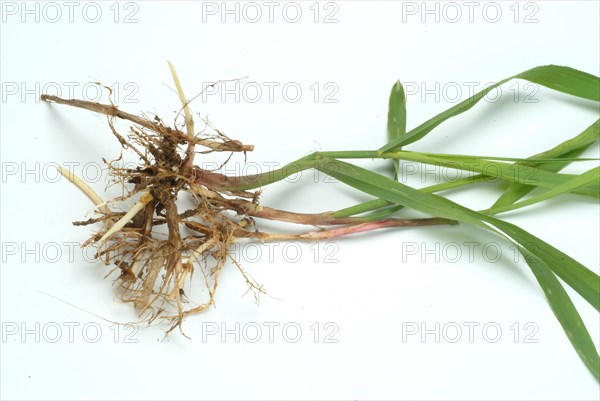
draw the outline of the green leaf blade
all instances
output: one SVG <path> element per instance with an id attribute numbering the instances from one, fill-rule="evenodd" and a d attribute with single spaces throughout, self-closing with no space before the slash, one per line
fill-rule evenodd
<path id="1" fill-rule="evenodd" d="M 407 133 L 404 137 L 394 139 L 379 149 L 380 152 L 387 152 L 399 149 L 424 137 L 435 128 L 447 120 L 461 114 L 470 109 L 482 99 L 492 90 L 513 79 L 524 79 L 563 93 L 590 100 L 600 102 L 600 78 L 588 73 L 568 67 L 552 65 L 547 65 L 533 68 L 493 84 L 447 110 L 433 117 Z"/>
<path id="2" fill-rule="evenodd" d="M 440 196 L 426 193 L 400 183 L 382 175 L 365 169 L 355 165 L 329 158 L 316 160 L 315 168 L 355 188 L 384 200 L 408 207 L 429 214 L 434 217 L 441 217 L 466 223 L 492 231 L 514 241 L 547 264 L 553 271 L 595 308 L 600 311 L 600 277 L 596 274 L 572 258 L 539 238 L 512 224 L 496 218 L 472 210 Z"/>
<path id="3" fill-rule="evenodd" d="M 480 214 L 482 220 L 486 221 L 493 225 L 509 236 L 513 240 L 545 263 L 557 275 L 563 280 L 597 310 L 600 311 L 600 277 L 594 272 L 561 251 L 537 237 L 519 227 L 507 222 L 493 217 Z"/>
<path id="4" fill-rule="evenodd" d="M 406 95 L 401 82 L 398 80 L 392 88 L 389 99 L 388 118 L 387 126 L 388 142 L 390 142 L 403 137 L 406 135 L 406 120 L 407 116 L 406 109 Z M 398 179 L 399 164 L 399 160 L 393 160 L 394 172 L 394 179 Z"/>
<path id="5" fill-rule="evenodd" d="M 582 98 L 595 101 L 600 103 L 600 79 L 593 75 L 570 67 L 553 65 L 546 65 L 533 68 L 517 75 L 513 78 L 521 78 L 529 81 L 563 93 Z"/>
<path id="6" fill-rule="evenodd" d="M 479 173 L 489 177 L 499 178 L 506 181 L 538 186 L 550 189 L 567 182 L 577 175 L 556 173 L 542 169 L 534 165 L 500 162 L 466 156 L 452 156 L 446 157 L 429 155 L 423 153 L 404 151 L 397 151 L 382 154 L 383 157 L 395 158 L 433 165 L 440 167 L 444 167 L 462 170 L 470 172 Z M 597 198 L 600 197 L 600 186 L 598 182 L 591 182 L 584 186 L 574 189 L 573 192 L 578 194 Z"/>
<path id="7" fill-rule="evenodd" d="M 536 279 L 543 291 L 554 314 L 560 323 L 569 340 L 581 359 L 599 382 L 600 380 L 600 357 L 593 341 L 578 312 L 566 291 L 548 266 L 538 258 L 532 255 L 527 255 L 525 258 Z"/>
<path id="8" fill-rule="evenodd" d="M 594 143 L 597 142 L 600 136 L 600 118 L 580 134 L 544 152 L 534 155 L 529 159 L 556 158 L 572 158 L 580 155 Z M 535 186 L 517 183 L 512 183 L 502 194 L 491 207 L 491 209 L 505 207 L 517 201 L 535 189 Z M 558 172 L 571 163 L 566 161 L 561 163 L 543 164 L 545 163 L 535 164 L 539 168 L 551 172 Z"/>
<path id="9" fill-rule="evenodd" d="M 568 181 L 553 188 L 539 195 L 520 202 L 507 204 L 508 205 L 503 206 L 491 207 L 489 213 L 492 215 L 532 205 L 552 198 L 563 194 L 575 191 L 578 189 L 600 181 L 600 167 L 596 167 L 578 176 L 574 177 Z"/>

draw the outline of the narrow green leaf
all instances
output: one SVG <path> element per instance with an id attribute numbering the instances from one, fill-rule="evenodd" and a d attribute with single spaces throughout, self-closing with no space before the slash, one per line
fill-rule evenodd
<path id="1" fill-rule="evenodd" d="M 428 156 L 441 158 L 449 160 L 470 160 L 477 159 L 484 162 L 491 161 L 505 161 L 519 163 L 526 166 L 532 166 L 547 165 L 551 166 L 555 164 L 561 165 L 567 162 L 571 163 L 576 162 L 600 161 L 600 158 L 565 157 L 545 158 L 534 158 L 536 159 L 526 158 L 507 157 L 497 156 L 467 155 L 463 154 L 449 154 L 425 152 L 417 152 L 411 151 L 412 154 Z M 394 152 L 377 154 L 374 158 L 386 158 L 391 157 L 401 151 Z M 326 154 L 330 152 L 323 152 Z"/>
<path id="2" fill-rule="evenodd" d="M 466 222 L 473 225 L 488 228 L 486 224 L 482 223 L 478 216 L 473 216 L 474 212 L 443 197 L 437 195 L 424 193 L 406 185 L 402 184 L 382 175 L 352 164 L 329 158 L 316 159 L 315 168 L 361 191 L 388 201 L 439 217 Z"/>
<path id="3" fill-rule="evenodd" d="M 570 298 L 560 282 L 545 263 L 538 258 L 532 255 L 527 255 L 525 258 L 545 295 L 553 312 L 563 328 L 570 342 L 582 360 L 598 381 L 600 381 L 600 357 L 593 341 L 578 312 Z"/>
<path id="4" fill-rule="evenodd" d="M 473 173 L 477 172 L 489 177 L 494 177 L 509 181 L 549 188 L 562 184 L 576 176 L 571 174 L 560 174 L 541 169 L 534 163 L 523 164 L 519 163 L 506 163 L 490 160 L 490 157 L 480 158 L 476 156 L 456 155 L 446 155 L 407 151 L 399 151 L 382 153 L 375 151 L 368 151 L 360 150 L 358 151 L 321 152 L 314 153 L 315 158 L 359 159 L 372 158 L 408 160 L 437 166 L 463 170 Z M 578 189 L 574 193 L 595 197 L 600 197 L 600 184 L 593 183 Z M 562 163 L 562 159 L 544 159 L 546 163 Z M 505 158 L 496 158 L 525 161 L 530 161 L 527 159 Z M 572 159 L 580 162 L 588 159 Z"/>
<path id="5" fill-rule="evenodd" d="M 598 183 L 600 179 L 600 167 L 597 167 L 586 172 L 579 176 L 576 176 L 563 184 L 557 186 L 539 195 L 520 202 L 509 204 L 502 206 L 492 207 L 489 212 L 492 215 L 508 211 L 517 209 L 547 200 L 562 194 L 567 193 L 586 186 L 592 183 Z"/>
<path id="6" fill-rule="evenodd" d="M 591 74 L 565 66 L 548 65 L 533 68 L 517 75 L 514 78 L 524 79 L 563 93 L 590 100 L 600 102 L 600 78 Z"/>
<path id="7" fill-rule="evenodd" d="M 338 210 L 332 213 L 333 216 L 338 218 L 345 217 L 353 216 L 367 212 L 383 208 L 392 204 L 393 203 L 380 199 L 373 199 L 368 201 L 367 201 Z"/>
<path id="8" fill-rule="evenodd" d="M 510 237 L 514 241 L 526 249 L 532 254 L 539 258 L 555 273 L 592 305 L 596 310 L 600 311 L 600 277 L 595 273 L 564 253 L 537 237 L 515 225 L 493 217 L 479 214 L 482 220 L 492 224 Z"/>
<path id="9" fill-rule="evenodd" d="M 406 134 L 406 96 L 401 82 L 398 80 L 394 85 L 391 91 L 389 99 L 388 120 L 387 128 L 388 138 L 388 142 L 401 138 Z M 394 179 L 397 180 L 399 168 L 399 160 L 393 160 L 394 170 Z"/>
<path id="10" fill-rule="evenodd" d="M 556 274 L 598 310 L 600 310 L 600 277 L 572 258 L 540 239 L 515 225 L 493 217 L 479 213 L 440 196 L 425 193 L 388 178 L 379 174 L 351 164 L 334 159 L 325 158 L 317 161 L 315 167 L 321 171 L 359 190 L 387 201 L 408 207 L 434 216 L 456 220 L 484 228 L 511 239 L 545 262 L 552 270 Z"/>
<path id="11" fill-rule="evenodd" d="M 551 149 L 533 156 L 529 159 L 538 159 L 559 157 L 570 158 L 579 156 L 583 152 L 599 139 L 600 135 L 600 118 L 580 134 L 562 143 Z M 533 190 L 535 186 L 528 185 L 517 183 L 513 183 L 507 188 L 492 206 L 491 209 L 499 208 L 514 203 Z M 549 164 L 541 163 L 536 165 L 538 168 L 552 172 L 558 172 L 568 165 L 568 160 L 561 163 L 553 163 Z"/>
<path id="12" fill-rule="evenodd" d="M 430 119 L 407 133 L 401 138 L 397 138 L 380 148 L 379 152 L 387 152 L 399 149 L 422 138 L 443 122 L 470 109 L 491 91 L 509 81 L 513 79 L 524 79 L 564 93 L 590 100 L 600 101 L 600 78 L 590 74 L 564 66 L 548 65 L 533 68 L 509 78 L 502 80 L 495 84 L 488 87 L 462 102 Z"/>
<path id="13" fill-rule="evenodd" d="M 558 172 L 571 162 L 565 161 L 576 158 L 594 143 L 597 142 L 600 136 L 600 120 L 598 120 L 577 136 L 566 141 L 551 149 L 532 156 L 528 159 L 535 160 L 536 167 L 552 172 Z M 506 189 L 496 202 L 491 208 L 502 207 L 514 203 L 537 187 L 535 186 L 513 182 Z M 342 209 L 332 213 L 337 217 L 345 217 L 370 211 L 392 205 L 392 203 L 381 199 L 375 199 L 363 203 Z M 419 189 L 425 192 L 432 193 L 485 181 L 489 181 L 489 178 L 481 175 L 474 175 L 474 176 Z M 547 159 L 550 158 L 556 158 L 563 161 L 548 163 L 538 163 L 540 159 Z"/>
<path id="14" fill-rule="evenodd" d="M 515 182 L 547 188 L 553 188 L 558 185 L 564 184 L 576 176 L 571 174 L 564 174 L 556 173 L 541 169 L 534 165 L 528 165 L 516 163 L 506 163 L 479 159 L 466 156 L 452 156 L 447 158 L 432 156 L 417 152 L 397 151 L 388 153 L 380 154 L 384 158 L 395 158 L 467 171 L 480 173 L 486 176 L 498 178 L 512 182 Z M 583 187 L 578 188 L 572 191 L 578 194 L 595 197 L 600 197 L 600 186 L 598 182 L 592 182 Z"/>
<path id="15" fill-rule="evenodd" d="M 315 167 L 321 171 L 338 179 L 343 182 L 360 190 L 388 201 L 440 217 L 444 217 L 469 223 L 495 232 L 516 242 L 545 293 L 555 314 L 572 344 L 582 360 L 599 381 L 598 354 L 578 313 L 553 273 L 559 276 L 598 310 L 600 310 L 600 277 L 570 257 L 538 238 L 510 223 L 478 213 L 439 196 L 424 193 L 381 175 L 351 164 L 332 159 L 323 159 L 324 164 L 317 163 Z"/>

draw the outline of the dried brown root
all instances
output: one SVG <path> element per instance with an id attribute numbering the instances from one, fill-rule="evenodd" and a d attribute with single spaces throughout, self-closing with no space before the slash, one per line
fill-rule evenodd
<path id="1" fill-rule="evenodd" d="M 169 137 L 180 143 L 185 143 L 189 142 L 209 148 L 215 151 L 242 152 L 253 151 L 254 145 L 245 145 L 238 141 L 234 140 L 228 140 L 218 141 L 210 139 L 197 138 L 191 139 L 183 132 L 177 129 L 164 125 L 160 119 L 156 119 L 152 120 L 148 118 L 133 115 L 120 110 L 114 105 L 109 105 L 74 99 L 63 99 L 57 96 L 43 94 L 40 99 L 43 101 L 58 103 L 84 109 L 108 116 L 115 117 L 133 122 L 141 129 L 145 128 L 165 137 Z"/>

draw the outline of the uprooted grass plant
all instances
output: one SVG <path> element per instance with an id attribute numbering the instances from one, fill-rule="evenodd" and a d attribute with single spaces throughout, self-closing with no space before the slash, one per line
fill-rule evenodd
<path id="1" fill-rule="evenodd" d="M 495 233 L 516 244 L 541 287 L 551 307 L 576 351 L 595 377 L 600 381 L 600 357 L 588 331 L 559 278 L 600 311 L 600 277 L 572 258 L 515 225 L 499 219 L 495 215 L 531 205 L 568 193 L 599 199 L 600 167 L 578 174 L 564 174 L 558 172 L 572 162 L 584 161 L 579 156 L 599 140 L 600 118 L 579 134 L 553 148 L 525 159 L 487 156 L 454 155 L 407 151 L 402 148 L 424 137 L 441 123 L 470 109 L 490 91 L 512 79 L 524 79 L 579 98 L 600 102 L 600 78 L 565 66 L 537 67 L 498 82 L 411 130 L 406 131 L 406 98 L 400 81 L 394 85 L 390 95 L 388 121 L 388 142 L 378 150 L 315 152 L 274 171 L 248 176 L 231 176 L 203 169 L 194 164 L 195 157 L 211 152 L 248 153 L 254 147 L 231 139 L 204 120 L 205 128 L 198 134 L 190 108 L 174 68 L 169 65 L 182 106 L 183 121 L 170 126 L 157 116 L 138 116 L 122 111 L 115 105 L 43 95 L 41 100 L 82 108 L 107 116 L 109 128 L 124 150 L 132 151 L 139 160 L 137 168 L 126 168 L 107 161 L 112 180 L 121 183 L 126 190 L 123 196 L 106 202 L 84 182 L 66 169 L 61 171 L 96 203 L 96 216 L 75 225 L 100 224 L 102 228 L 83 244 L 97 247 L 96 257 L 119 272 L 117 282 L 124 301 L 133 303 L 139 314 L 151 321 L 159 317 L 171 321 L 168 332 L 180 326 L 186 316 L 204 311 L 214 304 L 220 273 L 225 266 L 236 267 L 256 297 L 265 292 L 229 253 L 230 246 L 243 237 L 263 241 L 318 240 L 385 228 L 466 223 Z M 297 213 L 263 205 L 259 202 L 261 188 L 305 169 L 316 169 L 374 198 L 368 201 L 336 211 L 313 214 Z M 419 189 L 398 182 L 399 159 L 478 173 L 471 176 Z M 435 193 L 485 182 L 491 178 L 507 181 L 508 185 L 493 205 L 481 212 L 470 209 Z M 318 227 L 302 234 L 288 234 L 262 231 L 256 222 L 265 219 Z M 388 177 L 340 159 L 391 159 L 395 170 L 394 177 Z M 208 291 L 208 299 L 199 305 L 186 301 L 184 287 L 194 274 L 200 275 Z M 409 219 L 393 217 L 402 207 L 428 214 L 428 218 Z M 115 129 L 115 119 L 126 120 L 133 124 L 125 137 Z M 115 212 L 112 205 L 132 200 L 136 203 L 126 212 Z M 191 206 L 180 207 L 183 194 L 192 201 Z M 539 190 L 522 201 L 533 189 Z M 230 159 L 224 156 L 223 165 Z"/>

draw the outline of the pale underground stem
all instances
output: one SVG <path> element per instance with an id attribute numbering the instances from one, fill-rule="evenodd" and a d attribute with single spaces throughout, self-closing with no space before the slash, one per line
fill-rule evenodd
<path id="1" fill-rule="evenodd" d="M 99 241 L 101 244 L 108 238 L 112 235 L 117 232 L 121 229 L 150 202 L 154 198 L 148 193 L 144 193 L 136 204 L 118 221 L 105 233 Z"/>
<path id="2" fill-rule="evenodd" d="M 63 167 L 58 167 L 61 174 L 74 184 L 96 204 L 101 212 L 107 215 L 111 213 L 110 209 L 106 206 L 106 202 L 90 187 L 82 180 L 78 177 L 71 171 Z"/>
<path id="3" fill-rule="evenodd" d="M 195 153 L 195 149 L 194 140 L 195 138 L 194 123 L 191 112 L 189 107 L 189 103 L 186 98 L 183 89 L 176 71 L 173 65 L 169 61 L 168 63 L 184 112 L 186 129 L 188 136 L 188 145 L 186 153 L 186 157 L 181 168 L 181 175 L 187 176 L 192 169 Z"/>

